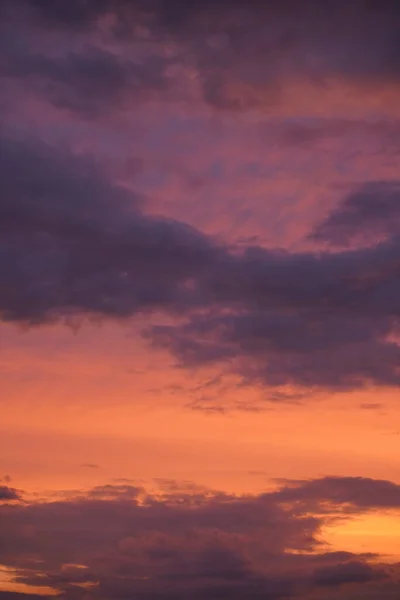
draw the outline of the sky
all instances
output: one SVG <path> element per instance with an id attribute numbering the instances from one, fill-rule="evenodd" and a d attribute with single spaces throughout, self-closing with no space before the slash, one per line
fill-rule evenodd
<path id="1" fill-rule="evenodd" d="M 218 0 L 1 0 L 0 15 L 0 600 L 252 600 L 398 600 L 400 596 L 400 119 L 400 8 L 395 0 Z"/>

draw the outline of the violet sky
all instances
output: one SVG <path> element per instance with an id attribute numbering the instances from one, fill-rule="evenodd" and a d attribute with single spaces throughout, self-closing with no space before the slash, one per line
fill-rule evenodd
<path id="1" fill-rule="evenodd" d="M 393 0 L 246 0 L 2 0 L 0 10 L 0 600 L 32 600 L 51 595 L 62 600 L 319 600 L 396 599 L 400 597 L 400 411 L 400 8 Z"/>

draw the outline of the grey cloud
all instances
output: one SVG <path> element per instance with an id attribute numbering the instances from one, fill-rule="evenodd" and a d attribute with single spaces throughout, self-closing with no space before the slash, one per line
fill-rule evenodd
<path id="1" fill-rule="evenodd" d="M 328 0 L 323 6 L 314 0 L 299 2 L 289 0 L 278 3 L 254 2 L 243 3 L 232 0 L 216 5 L 212 2 L 174 3 L 171 8 L 168 3 L 155 3 L 155 20 L 160 30 L 178 38 L 190 47 L 202 81 L 205 100 L 218 110 L 242 110 L 256 108 L 268 111 L 269 106 L 280 101 L 282 91 L 288 79 L 299 77 L 317 86 L 338 78 L 346 79 L 356 85 L 371 81 L 376 85 L 398 80 L 400 75 L 400 58 L 397 30 L 400 19 L 400 12 L 390 0 L 382 2 L 377 10 L 372 4 L 360 1 L 350 3 Z"/>
<path id="2" fill-rule="evenodd" d="M 98 0 L 73 0 L 69 2 L 37 0 L 18 0 L 17 5 L 24 17 L 19 25 L 15 15 L 19 11 L 14 8 L 14 27 L 21 27 L 27 22 L 33 27 L 47 31 L 57 28 L 60 35 L 88 34 L 98 30 L 98 19 L 111 14 L 115 17 L 114 39 L 130 43 L 137 38 L 137 24 L 148 28 L 152 40 L 174 41 L 178 44 L 181 61 L 198 72 L 205 101 L 218 110 L 226 111 L 259 108 L 263 110 L 280 100 L 282 90 L 288 78 L 300 76 L 316 85 L 339 76 L 357 84 L 371 82 L 377 85 L 400 79 L 400 55 L 397 32 L 400 20 L 400 11 L 391 0 L 382 1 L 377 9 L 370 3 L 360 0 L 350 3 L 327 0 L 324 9 L 314 0 L 268 3 L 255 0 L 245 3 L 233 0 L 217 4 L 208 0 L 187 2 L 180 0 Z M 99 109 L 113 103 L 119 90 L 125 86 L 127 71 L 115 58 L 109 56 L 96 63 L 88 56 L 52 64 L 45 57 L 35 62 L 53 78 L 55 86 L 50 96 L 54 102 L 78 111 L 85 116 L 94 116 Z M 166 91 L 161 55 L 137 69 L 137 84 L 134 88 L 137 94 L 150 89 Z M 72 90 L 62 86 L 67 83 L 76 85 Z M 95 100 L 99 92 L 105 97 Z M 27 64 L 33 61 L 27 56 Z"/>
<path id="3" fill-rule="evenodd" d="M 331 252 L 292 253 L 253 247 L 224 247 L 200 232 L 180 222 L 146 215 L 141 210 L 142 198 L 111 180 L 102 165 L 40 142 L 4 134 L 0 137 L 0 174 L 2 181 L 0 200 L 0 276 L 2 283 L 0 295 L 0 314 L 3 320 L 35 324 L 78 316 L 109 318 L 127 318 L 139 312 L 163 311 L 182 318 L 174 325 L 152 328 L 144 334 L 154 343 L 169 349 L 183 365 L 226 364 L 246 382 L 253 382 L 275 388 L 289 383 L 311 389 L 357 389 L 371 384 L 397 387 L 400 383 L 400 348 L 390 336 L 395 332 L 399 314 L 400 272 L 398 266 L 400 239 L 395 235 L 372 247 Z"/>
<path id="4" fill-rule="evenodd" d="M 337 507 L 342 507 L 357 511 L 365 511 L 377 509 L 400 509 L 400 485 L 386 480 L 375 480 L 370 478 L 356 477 L 326 477 L 318 479 L 295 482 L 289 482 L 277 492 L 277 498 L 283 502 L 298 502 L 311 505 L 317 510 L 317 503 L 323 510 L 323 503 L 329 503 Z"/>
<path id="5" fill-rule="evenodd" d="M 63 29 L 80 29 L 90 27 L 95 22 L 98 17 L 106 14 L 111 10 L 127 4 L 127 1 L 115 0 L 72 0 L 66 3 L 61 0 L 55 0 L 49 3 L 45 0 L 20 0 L 18 3 L 6 1 L 2 5 L 4 13 L 9 14 L 13 8 L 17 5 L 20 10 L 25 8 L 30 11 L 27 15 L 33 17 L 34 21 L 52 27 L 57 26 Z"/>
<path id="6" fill-rule="evenodd" d="M 253 249 L 240 255 L 224 256 L 199 284 L 203 294 L 214 308 L 205 314 L 193 314 L 184 324 L 154 327 L 148 334 L 155 344 L 169 349 L 183 365 L 197 366 L 225 363 L 230 370 L 242 376 L 245 382 L 258 382 L 266 386 L 299 385 L 312 390 L 316 388 L 339 390 L 360 388 L 370 385 L 399 386 L 400 348 L 390 335 L 396 331 L 400 287 L 399 271 L 396 267 L 398 252 L 398 239 L 394 238 L 373 248 L 336 253 L 292 254 Z"/>
<path id="7" fill-rule="evenodd" d="M 328 586 L 338 586 L 350 583 L 365 583 L 381 579 L 385 577 L 385 572 L 381 569 L 375 568 L 368 564 L 357 561 L 353 561 L 345 563 L 331 566 L 326 566 L 316 569 L 314 573 L 314 579 L 317 585 Z"/>
<path id="8" fill-rule="evenodd" d="M 352 242 L 373 242 L 380 239 L 395 236 L 400 232 L 400 181 L 379 181 L 365 183 L 345 198 L 338 208 L 321 223 L 312 234 L 311 239 L 329 242 L 331 244 L 340 246 L 347 245 Z"/>
<path id="9" fill-rule="evenodd" d="M 253 565 L 253 552 L 265 554 L 266 560 L 284 561 L 285 547 L 312 548 L 315 542 L 313 536 L 319 527 L 319 519 L 293 517 L 268 497 L 200 496 L 175 494 L 163 499 L 137 497 L 143 493 L 134 488 L 106 486 L 105 490 L 96 489 L 86 498 L 73 498 L 55 502 L 26 505 L 18 511 L 3 513 L 0 556 L 2 563 L 17 569 L 19 582 L 31 585 L 47 585 L 63 591 L 69 599 L 72 590 L 79 584 L 99 581 L 91 591 L 96 597 L 110 598 L 129 597 L 166 599 L 170 597 L 184 598 L 189 594 L 199 598 L 232 596 L 279 598 L 292 589 L 291 576 L 278 579 L 270 572 L 263 573 Z M 43 574 L 39 577 L 30 560 L 33 555 L 41 558 Z M 66 570 L 63 565 L 77 563 L 87 566 L 85 570 Z"/>
<path id="10" fill-rule="evenodd" d="M 369 384 L 399 386 L 400 380 L 397 371 L 400 358 L 400 350 L 396 344 L 386 341 L 385 337 L 390 331 L 389 323 L 374 324 L 362 319 L 356 320 L 330 316 L 313 319 L 298 315 L 287 315 L 254 311 L 254 313 L 215 317 L 192 318 L 189 325 L 180 327 L 168 326 L 154 327 L 150 333 L 156 345 L 168 348 L 179 360 L 181 364 L 191 366 L 203 366 L 210 364 L 227 363 L 233 371 L 240 374 L 245 381 L 273 386 L 281 386 L 289 383 L 311 388 L 318 387 L 340 390 L 362 387 Z"/>
<path id="11" fill-rule="evenodd" d="M 342 564 L 348 561 L 353 561 L 356 556 L 353 553 L 344 551 L 333 551 L 329 552 L 322 553 L 316 556 L 316 563 L 327 563 L 331 562 Z M 374 559 L 378 558 L 378 554 L 368 553 L 363 554 L 358 556 L 366 559 Z"/>
<path id="12" fill-rule="evenodd" d="M 32 594 L 28 593 L 21 593 L 9 591 L 4 591 L 0 590 L 0 600 L 43 600 L 43 595 Z"/>
<path id="13" fill-rule="evenodd" d="M 185 302 L 185 283 L 210 264 L 218 250 L 207 238 L 184 224 L 170 220 L 145 216 L 138 211 L 138 197 L 108 180 L 99 166 L 89 160 L 78 158 L 40 143 L 27 143 L 2 136 L 0 143 L 0 172 L 3 184 L 0 198 L 1 230 L 0 246 L 2 291 L 0 297 L 0 312 L 3 319 L 37 323 L 73 312 L 106 314 L 117 317 L 133 315 L 137 311 Z"/>
<path id="14" fill-rule="evenodd" d="M 16 570 L 18 582 L 30 585 L 47 585 L 60 591 L 69 600 L 77 596 L 84 587 L 95 598 L 112 599 L 134 597 L 143 600 L 195 597 L 199 600 L 206 598 L 294 598 L 314 589 L 349 584 L 361 586 L 381 577 L 383 573 L 368 563 L 371 556 L 344 552 L 324 553 L 317 539 L 325 515 L 309 517 L 310 505 L 304 500 L 325 502 L 329 480 L 286 482 L 278 491 L 252 496 L 237 496 L 195 489 L 166 493 L 163 497 L 149 495 L 142 489 L 127 485 L 98 487 L 87 493 L 66 495 L 65 499 L 2 507 L 0 561 Z M 340 512 L 344 493 L 352 495 L 361 482 L 357 479 L 338 478 L 340 494 L 333 495 L 331 510 Z M 388 493 L 379 481 L 369 480 L 368 491 L 377 494 Z M 301 550 L 301 554 L 291 554 L 292 549 Z M 40 561 L 32 566 L 32 557 Z M 299 494 L 304 503 L 299 505 Z M 361 512 L 368 508 L 361 506 Z"/>
<path id="15" fill-rule="evenodd" d="M 20 500 L 20 496 L 17 490 L 8 486 L 4 485 L 0 485 L 0 501 Z"/>
<path id="16" fill-rule="evenodd" d="M 354 136 L 361 136 L 368 141 L 372 140 L 382 155 L 397 155 L 400 149 L 400 123 L 398 119 L 389 118 L 375 119 L 356 119 L 305 117 L 299 117 L 277 120 L 272 124 L 267 122 L 260 128 L 263 139 L 278 145 L 303 149 L 318 145 L 328 140 L 343 140 L 350 139 Z"/>
<path id="17" fill-rule="evenodd" d="M 73 41 L 63 44 L 68 48 L 61 52 L 37 49 L 38 44 L 34 37 L 30 40 L 29 31 L 23 27 L 19 30 L 16 26 L 4 24 L 1 30 L 1 40 L 2 60 L 0 64 L 0 72 L 7 86 L 7 78 L 18 79 L 58 107 L 68 109 L 86 118 L 95 118 L 107 113 L 118 105 L 123 106 L 129 97 L 129 106 L 138 101 L 148 99 L 152 93 L 166 91 L 169 85 L 165 72 L 169 62 L 166 58 L 152 54 L 140 59 L 126 58 L 127 52 L 116 52 L 88 43 L 81 47 L 74 47 Z"/>

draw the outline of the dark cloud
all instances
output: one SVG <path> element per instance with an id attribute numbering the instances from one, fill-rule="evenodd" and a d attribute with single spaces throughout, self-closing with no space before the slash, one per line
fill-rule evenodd
<path id="1" fill-rule="evenodd" d="M 398 369 L 400 350 L 396 343 L 385 340 L 390 331 L 390 322 L 373 323 L 368 319 L 334 316 L 323 317 L 281 314 L 273 311 L 269 312 L 255 311 L 250 313 L 192 318 L 189 324 L 180 327 L 162 326 L 153 328 L 151 334 L 156 345 L 168 348 L 179 360 L 180 364 L 192 367 L 227 364 L 232 371 L 242 376 L 244 382 L 259 383 L 269 386 L 299 385 L 310 389 L 317 388 L 336 390 L 360 388 L 370 384 L 396 386 L 400 384 Z"/>
<path id="2" fill-rule="evenodd" d="M 342 564 L 348 561 L 353 561 L 355 557 L 354 553 L 343 551 L 332 551 L 319 554 L 315 557 L 316 563 L 333 563 Z M 366 553 L 359 556 L 365 559 L 377 559 L 379 555 L 371 553 Z"/>
<path id="3" fill-rule="evenodd" d="M 365 583 L 381 579 L 385 576 L 385 572 L 381 569 L 377 569 L 372 566 L 362 562 L 356 561 L 352 561 L 337 565 L 320 567 L 314 571 L 314 579 L 317 585 L 328 586 L 338 586 L 349 583 Z"/>
<path id="4" fill-rule="evenodd" d="M 374 243 L 364 247 L 354 247 L 333 253 L 322 251 L 296 253 L 282 252 L 254 247 L 238 252 L 225 253 L 200 282 L 200 287 L 212 310 L 192 315 L 185 324 L 153 327 L 150 334 L 155 344 L 170 349 L 182 365 L 201 366 L 219 363 L 242 377 L 243 381 L 270 386 L 296 385 L 308 389 L 348 390 L 373 385 L 399 386 L 400 347 L 395 339 L 398 331 L 400 284 L 400 250 L 397 217 L 399 209 L 397 183 L 370 183 L 350 196 L 314 234 L 314 238 L 336 234 L 379 232 L 386 235 L 374 238 Z"/>
<path id="5" fill-rule="evenodd" d="M 27 25 L 45 33 L 56 29 L 59 36 L 90 35 L 100 31 L 100 19 L 112 16 L 115 39 L 124 44 L 134 44 L 142 27 L 149 31 L 146 40 L 172 42 L 178 44 L 177 62 L 197 71 L 204 100 L 214 108 L 225 111 L 255 108 L 266 110 L 281 99 L 281 93 L 288 80 L 302 78 L 317 86 L 341 77 L 356 85 L 379 84 L 400 80 L 400 52 L 397 33 L 400 20 L 400 12 L 393 1 L 387 0 L 377 6 L 364 0 L 357 0 L 351 3 L 327 0 L 324 9 L 314 0 L 292 1 L 268 3 L 254 0 L 245 4 L 237 0 L 216 3 L 209 0 L 187 2 L 179 0 L 72 0 L 67 3 L 60 0 L 17 0 L 5 2 L 16 32 Z M 113 55 L 99 50 L 77 57 L 73 55 L 62 61 L 52 61 L 47 57 L 27 54 L 16 70 L 21 76 L 27 72 L 49 78 L 43 93 L 55 103 L 77 111 L 84 116 L 95 116 L 114 104 L 120 93 L 129 88 L 142 100 L 147 100 L 149 90 L 168 91 L 163 70 L 167 63 L 161 49 L 158 55 L 149 57 L 141 65 L 127 65 Z"/>
<path id="6" fill-rule="evenodd" d="M 284 119 L 273 124 L 267 123 L 261 127 L 263 139 L 271 141 L 275 144 L 303 149 L 318 145 L 324 142 L 334 140 L 352 139 L 353 136 L 361 136 L 367 140 L 374 140 L 375 147 L 379 148 L 379 152 L 383 155 L 397 155 L 400 149 L 400 124 L 398 120 L 389 118 L 375 119 L 356 119 L 304 117 Z"/>
<path id="7" fill-rule="evenodd" d="M 186 324 L 153 328 L 151 335 L 155 343 L 172 351 L 182 365 L 199 366 L 220 363 L 242 376 L 244 380 L 274 386 L 293 384 L 308 388 L 353 389 L 371 385 L 399 386 L 400 347 L 390 336 L 396 329 L 400 288 L 398 261 L 398 238 L 364 250 L 351 250 L 338 253 L 311 253 L 293 254 L 252 248 L 239 255 L 225 256 L 200 284 L 203 294 L 215 308 L 208 313 L 193 315 Z"/>
<path id="8" fill-rule="evenodd" d="M 27 8 L 35 20 L 48 27 L 57 27 L 63 30 L 67 29 L 78 30 L 89 30 L 95 27 L 99 19 L 109 14 L 113 14 L 117 20 L 117 32 L 123 31 L 125 27 L 132 25 L 132 20 L 136 17 L 151 17 L 150 23 L 160 32 L 169 33 L 173 32 L 178 33 L 181 28 L 187 28 L 199 15 L 220 13 L 221 11 L 209 0 L 194 0 L 190 4 L 182 0 L 71 0 L 67 4 L 61 0 L 55 0 L 49 3 L 44 0 L 20 0 L 20 6 Z M 230 0 L 225 6 L 225 10 L 240 3 L 236 0 Z"/>
<path id="9" fill-rule="evenodd" d="M 273 387 L 292 384 L 311 390 L 315 388 L 345 390 L 372 385 L 399 386 L 400 348 L 392 337 L 399 315 L 400 271 L 398 267 L 399 237 L 393 236 L 372 247 L 331 252 L 292 253 L 253 247 L 219 247 L 212 239 L 180 222 L 146 215 L 141 212 L 141 198 L 110 179 L 103 165 L 40 142 L 3 134 L 0 139 L 0 174 L 2 181 L 0 200 L 0 275 L 2 283 L 0 295 L 0 313 L 3 320 L 36 324 L 76 316 L 125 318 L 141 312 L 160 310 L 187 318 L 179 324 L 154 328 L 147 332 L 152 342 L 171 350 L 183 365 L 198 366 L 229 363 L 229 368 L 247 381 Z"/>
<path id="10" fill-rule="evenodd" d="M 277 492 L 277 496 L 281 502 L 312 504 L 313 508 L 317 510 L 317 503 L 321 509 L 326 507 L 326 503 L 339 507 L 344 507 L 354 511 L 380 509 L 400 509 L 400 485 L 386 480 L 377 480 L 360 477 L 324 477 L 324 478 L 294 482 L 289 482 Z"/>
<path id="11" fill-rule="evenodd" d="M 37 38 L 24 27 L 6 23 L 2 26 L 0 48 L 2 52 L 0 71 L 5 83 L 11 78 L 22 82 L 57 107 L 68 109 L 88 118 L 94 118 L 108 113 L 119 105 L 131 104 L 150 98 L 151 94 L 168 90 L 168 81 L 165 72 L 169 60 L 151 53 L 144 58 L 126 58 L 127 53 L 114 51 L 87 43 L 82 46 L 72 41 L 61 41 L 60 47 L 54 48 L 50 43 L 44 44 L 42 50 Z"/>
<path id="12" fill-rule="evenodd" d="M 43 595 L 32 594 L 26 593 L 21 593 L 9 591 L 4 591 L 0 590 L 0 600 L 43 600 Z"/>
<path id="13" fill-rule="evenodd" d="M 2 563 L 17 569 L 19 583 L 52 586 L 68 595 L 78 585 L 94 583 L 90 593 L 103 598 L 135 597 L 146 599 L 176 597 L 219 598 L 224 597 L 279 598 L 293 588 L 292 575 L 278 577 L 267 569 L 269 561 L 281 563 L 286 548 L 310 549 L 315 542 L 313 536 L 320 526 L 317 518 L 292 516 L 267 497 L 242 498 L 227 495 L 173 494 L 163 498 L 145 497 L 141 490 L 127 486 L 94 489 L 88 496 L 55 502 L 31 504 L 3 515 L 1 530 L 2 544 L 0 554 Z M 31 556 L 37 556 L 42 561 L 41 576 L 31 566 Z M 264 568 L 254 566 L 254 560 L 259 552 L 265 555 L 266 564 Z M 86 569 L 74 568 L 74 564 L 84 565 Z"/>
<path id="14" fill-rule="evenodd" d="M 138 311 L 185 302 L 185 283 L 211 264 L 217 252 L 211 241 L 186 225 L 170 220 L 145 216 L 137 210 L 138 197 L 108 180 L 100 166 L 41 143 L 23 143 L 3 136 L 0 141 L 0 175 L 3 183 L 0 198 L 0 235 L 1 273 L 0 314 L 4 320 L 38 323 L 70 313 L 102 314 L 116 317 L 129 316 Z"/>
<path id="15" fill-rule="evenodd" d="M 15 500 L 19 500 L 20 496 L 18 492 L 13 488 L 11 488 L 5 485 L 0 485 L 0 502 L 4 501 Z"/>
<path id="16" fill-rule="evenodd" d="M 331 244 L 340 246 L 347 245 L 352 242 L 372 242 L 398 234 L 400 230 L 400 181 L 383 181 L 381 182 L 368 182 L 347 196 L 336 210 L 319 225 L 312 235 L 312 239 L 329 242 Z"/>
<path id="17" fill-rule="evenodd" d="M 238 496 L 185 487 L 181 492 L 177 484 L 173 491 L 153 496 L 146 493 L 143 489 L 126 485 L 97 487 L 87 493 L 65 495 L 64 499 L 2 507 L 0 560 L 3 565 L 15 569 L 18 583 L 51 587 L 68 599 L 78 597 L 86 591 L 94 598 L 111 599 L 136 597 L 141 600 L 198 598 L 262 599 L 293 598 L 319 588 L 353 584 L 357 590 L 384 576 L 383 570 L 368 562 L 373 556 L 340 552 L 325 552 L 318 539 L 325 518 L 322 514 L 311 518 L 309 504 L 300 505 L 292 490 L 301 491 L 301 499 L 325 501 L 327 480 L 285 483 L 277 492 L 248 496 Z M 360 480 L 348 478 L 337 478 L 337 483 L 350 494 Z M 360 492 L 386 493 L 379 481 L 369 480 L 369 488 Z M 342 494 L 332 499 L 331 512 L 341 512 Z"/>
<path id="18" fill-rule="evenodd" d="M 61 0 L 55 0 L 51 2 L 44 0 L 20 0 L 17 2 L 6 1 L 3 3 L 3 11 L 10 13 L 12 9 L 16 12 L 16 7 L 20 10 L 26 9 L 30 11 L 28 15 L 33 16 L 36 21 L 51 27 L 57 26 L 68 29 L 76 29 L 86 28 L 94 24 L 97 18 L 128 3 L 127 1 L 117 0 L 72 0 L 66 3 Z"/>
<path id="19" fill-rule="evenodd" d="M 217 4 L 209 0 L 190 3 L 177 0 L 173 2 L 163 1 L 150 4 L 159 30 L 181 37 L 186 35 L 194 40 L 194 47 L 197 51 L 196 62 L 203 77 L 205 95 L 209 102 L 218 108 L 238 109 L 253 105 L 265 105 L 279 99 L 280 88 L 286 77 L 301 76 L 318 85 L 331 77 L 340 76 L 356 83 L 363 81 L 382 82 L 386 80 L 398 80 L 400 75 L 400 51 L 397 33 L 400 17 L 398 6 L 391 0 L 384 0 L 378 7 L 372 2 L 357 0 L 350 4 L 344 1 L 328 0 L 323 7 L 317 0 L 285 0 L 279 3 L 268 3 L 255 0 L 245 3 L 233 0 Z"/>

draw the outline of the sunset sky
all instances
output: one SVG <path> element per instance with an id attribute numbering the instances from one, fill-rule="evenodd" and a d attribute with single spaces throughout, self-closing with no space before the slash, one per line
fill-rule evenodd
<path id="1" fill-rule="evenodd" d="M 46 596 L 67 600 L 400 600 L 400 3 L 391 0 L 0 0 L 0 600 L 38 600 Z"/>

